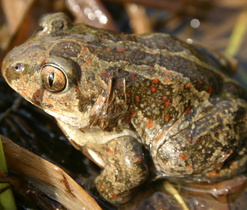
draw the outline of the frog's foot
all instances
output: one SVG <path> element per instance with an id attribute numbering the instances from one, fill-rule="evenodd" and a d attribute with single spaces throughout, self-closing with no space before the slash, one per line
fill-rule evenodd
<path id="1" fill-rule="evenodd" d="M 173 125 L 168 131 L 162 133 L 154 139 L 154 145 L 152 155 L 158 170 L 163 172 L 164 176 L 175 177 L 186 177 L 194 179 L 207 180 L 229 178 L 244 171 L 246 169 L 247 157 L 247 108 L 246 102 L 240 99 L 234 100 L 223 100 L 213 104 L 208 102 L 197 108 Z"/>
<path id="2" fill-rule="evenodd" d="M 112 140 L 100 148 L 106 151 L 101 153 L 106 164 L 106 165 L 102 173 L 97 177 L 95 181 L 97 189 L 101 196 L 110 202 L 114 204 L 121 204 L 126 202 L 132 198 L 135 192 L 137 187 L 145 181 L 148 175 L 148 169 L 144 159 L 144 155 L 141 147 L 138 141 L 132 137 L 127 136 L 123 136 Z"/>

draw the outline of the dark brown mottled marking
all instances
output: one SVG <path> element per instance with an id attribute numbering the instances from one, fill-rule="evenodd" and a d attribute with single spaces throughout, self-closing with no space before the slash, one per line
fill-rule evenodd
<path id="1" fill-rule="evenodd" d="M 67 191 L 74 197 L 76 197 L 73 193 L 73 189 L 71 189 L 67 179 L 64 174 L 62 174 L 63 178 L 61 181 L 64 185 Z"/>
<path id="2" fill-rule="evenodd" d="M 37 106 L 41 106 L 42 104 L 41 103 L 43 100 L 44 88 L 39 88 L 41 89 L 37 89 L 33 94 L 32 97 L 31 101 L 32 99 L 32 103 L 37 104 Z"/>
<path id="3" fill-rule="evenodd" d="M 51 56 L 55 56 L 70 57 L 76 57 L 80 54 L 81 48 L 81 46 L 75 42 L 71 41 L 63 41 L 58 43 L 51 49 L 50 54 Z"/>
<path id="4" fill-rule="evenodd" d="M 170 71 L 175 71 L 192 80 L 192 82 L 198 91 L 208 90 L 209 87 L 214 87 L 214 90 L 219 90 L 222 83 L 222 79 L 217 75 L 210 70 L 195 63 L 188 59 L 178 56 L 170 56 L 163 52 L 159 55 L 150 53 L 143 51 L 139 51 L 132 49 L 126 48 L 126 52 L 119 52 L 116 48 L 109 50 L 106 54 L 106 50 L 101 48 L 103 46 L 98 46 L 96 41 L 94 42 L 87 43 L 89 51 L 90 51 L 100 59 L 109 62 L 125 61 L 132 65 L 139 65 L 137 66 L 143 65 L 143 68 L 140 70 L 143 72 L 147 69 L 147 74 L 150 74 L 150 67 L 158 65 L 165 68 Z M 201 75 L 204 75 L 204 79 L 203 83 L 199 83 Z M 154 68 L 153 74 L 157 73 L 155 68 Z M 145 66 L 149 67 L 148 69 Z"/>

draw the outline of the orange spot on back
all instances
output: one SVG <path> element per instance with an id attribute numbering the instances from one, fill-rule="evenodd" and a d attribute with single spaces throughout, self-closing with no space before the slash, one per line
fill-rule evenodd
<path id="1" fill-rule="evenodd" d="M 136 75 L 133 73 L 132 72 L 130 76 L 131 80 L 136 80 Z"/>
<path id="2" fill-rule="evenodd" d="M 127 116 L 126 115 L 125 120 L 129 121 L 131 118 L 131 116 Z"/>
<path id="3" fill-rule="evenodd" d="M 135 99 L 136 102 L 140 102 L 140 97 L 136 96 Z"/>
<path id="4" fill-rule="evenodd" d="M 133 117 L 136 113 L 135 112 L 131 112 L 130 116 L 131 116 L 132 119 Z"/>
<path id="5" fill-rule="evenodd" d="M 169 101 L 167 101 L 163 104 L 167 107 L 170 106 L 171 102 Z"/>
<path id="6" fill-rule="evenodd" d="M 115 194 L 110 195 L 113 197 L 111 198 L 118 198 L 118 196 L 119 195 Z"/>
<path id="7" fill-rule="evenodd" d="M 180 154 L 179 158 L 183 160 L 187 158 L 187 156 L 186 155 L 182 153 L 183 154 Z"/>
<path id="8" fill-rule="evenodd" d="M 171 81 L 171 78 L 167 78 L 166 81 L 169 82 Z"/>
<path id="9" fill-rule="evenodd" d="M 148 123 L 147 127 L 150 128 L 152 127 L 153 123 L 153 119 L 149 119 L 148 122 Z"/>
<path id="10" fill-rule="evenodd" d="M 236 167 L 234 166 L 236 165 L 235 162 L 233 162 L 230 164 L 230 168 Z"/>
<path id="11" fill-rule="evenodd" d="M 170 116 L 171 115 L 167 114 L 164 116 L 164 120 L 165 118 L 166 120 L 170 118 Z"/>
<path id="12" fill-rule="evenodd" d="M 125 49 L 123 48 L 119 48 L 118 47 L 117 52 L 125 52 Z"/>
<path id="13" fill-rule="evenodd" d="M 107 77 L 107 73 L 106 72 L 102 72 L 102 78 L 106 78 Z"/>
<path id="14" fill-rule="evenodd" d="M 152 86 L 151 89 L 152 92 L 154 92 L 158 89 L 154 86 Z"/>
<path id="15" fill-rule="evenodd" d="M 159 80 L 158 78 L 154 78 L 153 81 L 154 84 L 158 84 Z"/>
<path id="16" fill-rule="evenodd" d="M 210 87 L 208 90 L 208 93 L 211 94 L 212 94 L 213 90 L 214 89 Z"/>
<path id="17" fill-rule="evenodd" d="M 185 114 L 189 114 L 191 110 L 191 106 L 188 106 L 185 111 Z"/>

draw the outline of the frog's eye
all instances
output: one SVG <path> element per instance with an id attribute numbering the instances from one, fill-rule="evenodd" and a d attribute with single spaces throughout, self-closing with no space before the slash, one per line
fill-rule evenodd
<path id="1" fill-rule="evenodd" d="M 62 71 L 55 67 L 50 65 L 45 65 L 41 71 L 41 80 L 44 87 L 45 88 L 49 91 L 53 93 L 61 92 L 62 91 L 66 88 L 67 80 L 66 76 L 65 75 Z"/>

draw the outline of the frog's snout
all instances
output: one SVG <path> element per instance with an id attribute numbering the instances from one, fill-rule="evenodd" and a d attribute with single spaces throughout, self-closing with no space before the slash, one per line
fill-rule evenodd
<path id="1" fill-rule="evenodd" d="M 27 69 L 28 65 L 20 59 L 18 59 L 18 56 L 14 56 L 9 53 L 6 56 L 3 60 L 2 67 L 2 74 L 8 85 L 16 91 L 20 93 L 20 90 L 25 89 L 27 85 L 27 79 L 29 75 L 25 73 L 27 73 Z"/>

